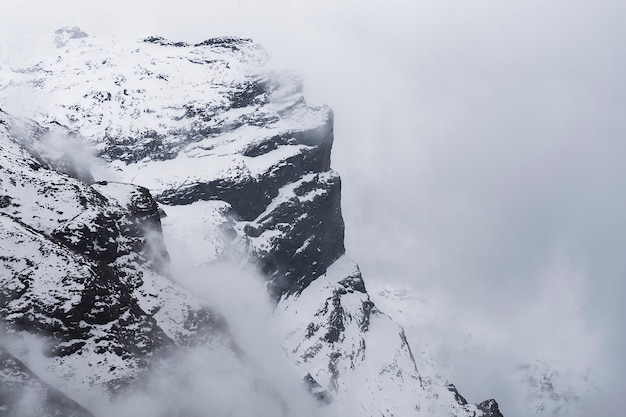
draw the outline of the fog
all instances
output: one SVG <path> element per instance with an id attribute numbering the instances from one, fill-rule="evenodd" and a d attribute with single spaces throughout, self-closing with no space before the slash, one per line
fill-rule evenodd
<path id="1" fill-rule="evenodd" d="M 290 363 L 279 345 L 279 340 L 271 325 L 272 303 L 265 293 L 262 277 L 253 269 L 224 262 L 210 265 L 195 265 L 177 251 L 176 242 L 165 230 L 166 243 L 173 249 L 171 267 L 173 277 L 206 303 L 213 312 L 225 318 L 236 347 L 234 351 L 229 341 L 215 341 L 200 346 L 178 348 L 174 357 L 167 358 L 162 367 L 157 366 L 141 378 L 137 388 L 124 393 L 110 401 L 86 404 L 97 416 L 148 417 L 187 416 L 191 417 L 218 416 L 244 417 L 252 415 L 263 417 L 335 417 L 334 410 L 317 402 L 307 391 L 304 381 L 294 365 Z"/>
<path id="2" fill-rule="evenodd" d="M 626 204 L 625 83 L 626 4 L 619 1 L 495 1 L 425 0 L 359 1 L 190 1 L 58 1 L 28 0 L 3 3 L 0 32 L 14 41 L 6 55 L 37 56 L 36 40 L 63 25 L 77 25 L 91 35 L 143 36 L 157 34 L 177 40 L 195 41 L 226 34 L 252 37 L 267 49 L 276 67 L 291 68 L 303 74 L 309 102 L 330 104 L 336 115 L 333 167 L 342 175 L 347 252 L 360 264 L 371 292 L 406 290 L 402 299 L 374 298 L 403 324 L 414 344 L 429 345 L 444 374 L 473 402 L 495 396 L 506 416 L 526 415 L 527 382 L 521 382 L 514 370 L 523 364 L 551 360 L 567 383 L 578 384 L 582 373 L 592 382 L 584 401 L 595 415 L 619 416 L 619 378 L 626 370 L 622 355 L 626 348 L 621 298 L 626 291 L 626 223 L 622 219 Z"/>
<path id="3" fill-rule="evenodd" d="M 172 267 L 199 298 L 207 300 L 216 314 L 224 314 L 239 350 L 233 350 L 230 340 L 220 340 L 219 335 L 206 344 L 190 347 L 180 347 L 165 356 L 152 358 L 150 370 L 139 373 L 136 383 L 113 397 L 99 389 L 73 385 L 66 393 L 98 417 L 169 417 L 178 416 L 193 417 L 216 416 L 243 417 L 252 415 L 262 417 L 336 417 L 333 408 L 319 403 L 308 393 L 304 382 L 293 364 L 289 362 L 271 332 L 271 304 L 268 298 L 253 295 L 263 294 L 262 278 L 253 271 L 225 264 L 195 268 L 182 264 L 185 259 L 178 258 Z M 57 387 L 67 387 L 67 381 L 59 381 L 47 368 L 50 362 L 43 354 L 45 342 L 32 335 L 21 333 L 17 335 L 0 334 L 3 347 L 25 359 L 30 369 L 50 385 Z M 47 406 L 60 406 L 48 397 L 40 385 L 30 381 L 18 399 L 2 398 L 10 404 L 8 417 L 31 417 L 42 415 Z M 78 372 L 91 373 L 89 369 L 79 369 Z"/>

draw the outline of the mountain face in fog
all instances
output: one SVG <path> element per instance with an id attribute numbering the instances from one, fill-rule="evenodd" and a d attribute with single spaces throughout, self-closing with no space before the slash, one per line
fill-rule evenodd
<path id="1" fill-rule="evenodd" d="M 0 314 L 5 334 L 0 407 L 11 415 L 33 415 L 14 392 L 11 383 L 41 387 L 35 415 L 90 414 L 71 399 L 77 400 L 97 415 L 119 406 L 118 415 L 282 415 L 383 415 L 502 416 L 494 399 L 471 405 L 453 386 L 438 376 L 416 340 L 407 340 L 403 330 L 373 304 L 358 266 L 344 254 L 340 177 L 330 167 L 334 115 L 329 108 L 307 105 L 297 75 L 268 70 L 266 53 L 249 39 L 217 38 L 193 45 L 152 37 L 137 41 L 102 41 L 74 28 L 57 31 L 56 51 L 32 65 L 1 68 L 2 106 L 21 96 L 37 97 L 20 117 L 0 111 Z M 272 312 L 268 330 L 258 338 L 275 338 L 281 358 L 267 366 L 268 357 L 248 343 L 232 322 L 255 322 L 245 308 L 232 317 L 191 288 L 204 288 L 217 278 L 233 285 L 242 269 L 252 267 L 260 271 L 264 285 L 231 292 L 227 304 L 236 306 L 248 299 L 269 300 Z M 107 173 L 98 179 L 86 151 L 93 152 Z M 152 404 L 152 408 L 132 409 L 133 402 Z M 238 395 L 217 395 L 218 387 Z M 41 379 L 60 389 L 53 391 Z"/>

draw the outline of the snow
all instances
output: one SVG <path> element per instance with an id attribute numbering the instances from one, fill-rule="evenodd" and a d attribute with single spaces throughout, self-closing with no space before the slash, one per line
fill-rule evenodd
<path id="1" fill-rule="evenodd" d="M 309 373 L 326 389 L 337 398 L 333 406 L 340 412 L 349 414 L 357 410 L 363 410 L 366 414 L 378 411 L 384 415 L 464 415 L 481 414 L 474 405 L 461 406 L 455 403 L 450 392 L 443 386 L 432 385 L 423 379 L 417 369 L 401 328 L 373 306 L 366 331 L 362 328 L 365 315 L 364 304 L 370 299 L 367 294 L 345 288 L 342 284 L 346 278 L 360 276 L 360 272 L 354 262 L 344 255 L 330 267 L 325 274 L 314 281 L 300 294 L 287 296 L 281 299 L 275 311 L 277 327 L 283 336 L 285 352 L 300 366 L 303 374 Z M 331 344 L 323 340 L 323 335 L 329 328 L 333 311 L 340 312 L 345 328 L 338 340 Z M 342 309 L 337 309 L 336 299 Z"/>
<path id="2" fill-rule="evenodd" d="M 163 233 L 166 245 L 169 249 L 171 257 L 194 268 L 220 259 L 229 243 L 228 238 L 224 234 L 224 228 L 229 226 L 228 213 L 231 206 L 222 201 L 198 201 L 191 204 L 182 206 L 176 206 L 162 205 L 163 209 L 167 215 L 162 220 Z"/>
<path id="3" fill-rule="evenodd" d="M 263 128 L 246 123 L 241 129 L 224 129 L 229 132 L 220 140 L 230 154 L 238 145 L 270 130 L 278 134 L 294 130 L 304 130 L 323 125 L 328 117 L 328 108 L 309 108 L 301 104 L 290 113 L 280 115 L 302 96 L 298 94 L 282 98 L 276 97 L 260 108 L 228 108 L 231 95 L 248 82 L 269 82 L 263 69 L 266 54 L 257 46 L 248 42 L 239 42 L 237 51 L 213 45 L 194 47 L 162 47 L 151 43 L 131 41 L 110 43 L 96 38 L 73 40 L 58 55 L 44 58 L 26 71 L 18 68 L 0 67 L 0 84 L 9 98 L 23 89 L 36 88 L 44 99 L 29 103 L 30 109 L 22 109 L 28 116 L 37 115 L 39 120 L 54 119 L 80 132 L 85 138 L 97 142 L 107 137 L 118 139 L 133 138 L 149 130 L 173 140 L 192 124 L 198 130 L 229 125 L 250 116 L 276 120 L 272 123 L 263 123 Z M 203 111 L 209 118 L 185 116 L 189 109 Z M 0 102 L 1 107 L 10 109 L 11 103 Z"/>
<path id="4" fill-rule="evenodd" d="M 93 184 L 92 187 L 104 196 L 123 207 L 128 207 L 132 201 L 133 195 L 137 194 L 137 187 L 134 185 L 126 183 L 122 183 L 109 181 L 105 184 Z"/>

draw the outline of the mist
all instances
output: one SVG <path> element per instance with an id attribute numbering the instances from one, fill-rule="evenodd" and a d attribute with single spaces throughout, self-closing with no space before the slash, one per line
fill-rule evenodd
<path id="1" fill-rule="evenodd" d="M 40 38 L 53 39 L 53 31 L 62 25 L 77 25 L 90 35 L 146 36 L 155 34 L 192 42 L 224 34 L 251 37 L 266 48 L 277 68 L 292 68 L 303 75 L 308 101 L 329 104 L 335 111 L 334 167 L 342 176 L 347 253 L 360 264 L 373 299 L 406 327 L 411 344 L 428 344 L 441 371 L 471 402 L 496 397 L 505 415 L 527 415 L 528 381 L 520 381 L 516 370 L 527 364 L 552 362 L 566 383 L 578 384 L 581 375 L 588 375 L 592 391 L 583 393 L 587 409 L 598 415 L 619 416 L 619 378 L 626 370 L 622 356 L 626 346 L 621 317 L 626 316 L 621 297 L 625 292 L 626 223 L 621 219 L 626 207 L 625 126 L 626 59 L 622 51 L 626 35 L 626 5 L 618 1 L 488 1 L 343 1 L 307 3 L 303 1 L 229 2 L 166 1 L 104 2 L 28 0 L 6 6 L 0 20 L 1 34 L 14 40 L 12 50 L 0 51 L 0 65 L 9 54 L 36 57 Z M 405 298 L 382 296 L 404 290 Z"/>
<path id="2" fill-rule="evenodd" d="M 120 393 L 113 395 L 93 387 L 73 387 L 67 394 L 98 417 L 118 416 L 123 417 L 222 416 L 241 417 L 253 415 L 262 417 L 293 416 L 301 417 L 334 416 L 332 408 L 319 403 L 307 392 L 305 384 L 270 335 L 262 333 L 271 328 L 267 323 L 257 320 L 247 320 L 245 326 L 235 318 L 251 312 L 248 304 L 246 308 L 232 308 L 225 314 L 240 346 L 246 350 L 234 352 L 228 343 L 217 338 L 208 344 L 191 347 L 180 347 L 166 356 L 152 359 L 150 369 L 139 374 L 136 382 Z M 49 361 L 44 356 L 45 342 L 31 335 L 23 333 L 18 335 L 1 335 L 2 346 L 26 359 L 29 367 L 44 381 L 54 387 L 64 387 L 67 381 L 59 381 L 45 369 Z M 41 385 L 31 382 L 17 399 L 9 398 L 9 417 L 29 417 L 41 414 L 50 401 Z M 218 272 L 233 278 L 232 288 L 242 290 L 241 283 L 233 276 L 243 272 L 223 267 Z M 196 277 L 196 290 L 200 287 L 197 282 L 205 282 L 201 286 L 206 292 L 216 285 L 206 276 Z M 257 300 L 253 303 L 259 307 L 264 302 Z M 244 331 L 253 333 L 245 337 L 241 337 Z M 217 313 L 225 311 L 218 305 Z M 211 273 L 210 268 L 203 271 Z"/>
<path id="3" fill-rule="evenodd" d="M 337 415 L 334 404 L 330 406 L 316 400 L 309 392 L 299 369 L 289 359 L 281 347 L 279 333 L 272 321 L 275 303 L 269 297 L 263 275 L 240 254 L 245 252 L 242 242 L 222 230 L 223 225 L 200 221 L 194 215 L 203 217 L 203 210 L 222 209 L 225 202 L 195 202 L 190 206 L 161 206 L 166 211 L 162 221 L 164 241 L 168 251 L 165 259 L 157 260 L 157 264 L 168 264 L 172 280 L 190 291 L 207 309 L 223 318 L 228 326 L 225 335 L 217 335 L 215 340 L 192 347 L 178 347 L 172 357 L 168 357 L 140 378 L 137 386 L 108 401 L 91 406 L 97 416 L 163 416 L 224 416 L 241 417 L 253 415 L 263 417 L 329 417 Z M 208 217 L 219 218 L 212 212 Z"/>

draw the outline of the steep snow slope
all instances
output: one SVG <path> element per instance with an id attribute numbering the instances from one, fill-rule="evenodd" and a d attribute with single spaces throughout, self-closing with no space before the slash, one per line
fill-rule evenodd
<path id="1" fill-rule="evenodd" d="M 342 415 L 413 415 L 500 416 L 497 404 L 492 400 L 477 405 L 467 404 L 452 386 L 439 386 L 429 377 L 428 360 L 414 356 L 402 329 L 376 307 L 370 299 L 357 266 L 344 255 L 339 176 L 330 169 L 333 115 L 327 107 L 309 107 L 304 99 L 300 80 L 292 74 L 267 71 L 265 52 L 250 40 L 234 38 L 211 39 L 195 45 L 155 37 L 129 42 L 102 40 L 67 33 L 53 55 L 26 67 L 1 67 L 0 85 L 8 98 L 27 90 L 41 98 L 27 112 L 40 123 L 66 126 L 105 159 L 120 181 L 149 188 L 166 215 L 162 226 L 175 263 L 197 271 L 204 265 L 232 259 L 259 265 L 275 303 L 275 327 L 282 336 L 282 348 L 317 395 Z M 108 182 L 89 187 L 95 201 L 107 201 L 93 216 L 104 216 L 104 220 L 93 222 L 87 206 L 73 213 L 49 203 L 50 211 L 69 212 L 63 232 L 68 245 L 94 241 L 80 252 L 106 257 L 106 264 L 113 267 L 133 296 L 122 305 L 137 305 L 160 336 L 148 338 L 166 345 L 186 342 L 182 331 L 188 311 L 202 311 L 161 275 L 166 264 L 161 241 L 121 252 L 113 247 L 128 238 L 122 223 L 133 206 L 148 206 L 149 222 L 159 231 L 156 209 L 146 198 L 140 205 L 132 197 L 146 195 L 142 188 Z M 37 228 L 49 233 L 56 215 L 51 212 L 42 220 L 32 215 Z M 107 233 L 87 229 L 94 224 L 106 224 Z M 83 200 L 70 192 L 60 201 Z M 151 279 L 135 278 L 136 268 Z M 205 274 L 196 274 L 199 279 L 211 279 Z M 16 189 L 4 193 L 12 199 Z M 28 204 L 38 206 L 39 196 Z M 219 327 L 209 314 L 209 322 Z"/>

